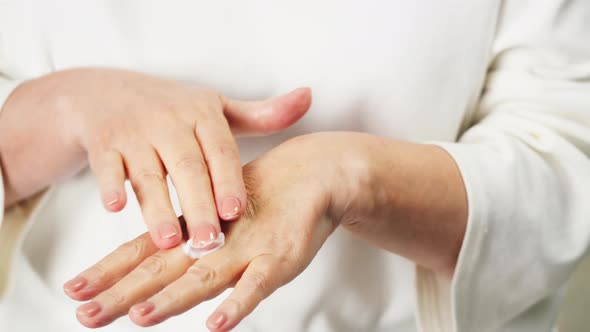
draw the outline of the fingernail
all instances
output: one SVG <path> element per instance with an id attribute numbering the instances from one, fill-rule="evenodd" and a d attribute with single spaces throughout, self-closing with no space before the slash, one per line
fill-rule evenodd
<path id="1" fill-rule="evenodd" d="M 132 311 L 137 314 L 141 316 L 144 316 L 150 313 L 155 309 L 155 305 L 151 302 L 143 302 L 132 307 L 131 310 Z"/>
<path id="2" fill-rule="evenodd" d="M 225 324 L 227 320 L 227 316 L 224 313 L 216 312 L 209 318 L 208 323 L 209 327 L 212 328 L 216 329 L 220 328 Z"/>
<path id="3" fill-rule="evenodd" d="M 77 310 L 78 314 L 83 316 L 90 317 L 90 318 L 96 316 L 101 310 L 101 305 L 95 302 L 90 302 L 80 306 Z"/>
<path id="4" fill-rule="evenodd" d="M 78 276 L 64 284 L 64 288 L 66 291 L 74 293 L 79 291 L 86 286 L 88 282 L 85 278 Z"/>
<path id="5" fill-rule="evenodd" d="M 193 228 L 193 234 L 192 238 L 195 245 L 205 245 L 215 240 L 218 236 L 218 232 L 216 228 L 212 224 L 206 223 L 202 223 L 197 225 Z"/>
<path id="6" fill-rule="evenodd" d="M 225 220 L 229 220 L 233 219 L 237 217 L 240 210 L 241 206 L 240 200 L 234 197 L 230 197 L 223 199 L 221 205 L 221 218 Z"/>
<path id="7" fill-rule="evenodd" d="M 176 237 L 178 234 L 177 228 L 170 224 L 164 224 L 159 226 L 158 231 L 160 238 L 165 239 L 170 239 Z"/>
<path id="8" fill-rule="evenodd" d="M 119 196 L 117 192 L 111 192 L 104 197 L 105 204 L 109 207 L 115 204 L 119 201 Z"/>

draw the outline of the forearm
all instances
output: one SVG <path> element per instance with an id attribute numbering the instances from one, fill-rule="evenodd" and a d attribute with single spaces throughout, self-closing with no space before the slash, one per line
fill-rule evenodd
<path id="1" fill-rule="evenodd" d="M 60 98 L 66 79 L 59 74 L 51 75 L 23 83 L 13 91 L 0 112 L 0 155 L 4 180 L 5 200 L 5 208 L 32 195 L 60 179 L 79 170 L 85 166 L 85 153 L 75 146 L 71 133 L 66 127 L 64 104 Z"/>
<path id="2" fill-rule="evenodd" d="M 347 211 L 358 211 L 354 213 L 344 213 L 341 224 L 360 237 L 379 247 L 406 257 L 419 264 L 451 277 L 453 273 L 464 235 L 467 218 L 467 203 L 465 190 L 461 175 L 453 159 L 440 147 L 385 139 L 363 134 L 361 140 L 366 146 L 362 153 L 367 166 L 360 177 L 357 166 L 350 177 L 363 179 L 352 186 L 356 203 L 351 204 Z"/>

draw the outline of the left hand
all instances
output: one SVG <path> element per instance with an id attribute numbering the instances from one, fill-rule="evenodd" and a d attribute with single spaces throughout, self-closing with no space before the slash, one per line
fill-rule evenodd
<path id="1" fill-rule="evenodd" d="M 185 256 L 180 247 L 158 251 L 145 234 L 119 248 L 92 267 L 80 274 L 88 286 L 76 292 L 66 291 L 75 300 L 93 300 L 79 307 L 77 315 L 81 323 L 90 328 L 103 326 L 128 313 L 133 321 L 142 326 L 151 326 L 188 310 L 202 302 L 215 297 L 231 286 L 236 288 L 208 319 L 207 324 L 210 330 L 217 332 L 231 330 L 264 299 L 281 286 L 291 281 L 306 268 L 327 238 L 338 225 L 342 224 L 378 245 L 390 249 L 398 248 L 381 242 L 385 237 L 391 242 L 411 243 L 401 253 L 418 261 L 427 250 L 443 256 L 447 254 L 436 245 L 449 239 L 431 240 L 443 236 L 438 226 L 432 235 L 404 239 L 408 233 L 421 228 L 420 224 L 409 224 L 404 228 L 404 222 L 391 221 L 395 207 L 388 200 L 390 192 L 411 194 L 411 190 L 391 187 L 381 176 L 385 174 L 390 177 L 408 176 L 415 169 L 422 171 L 417 165 L 408 162 L 405 156 L 444 169 L 436 158 L 443 158 L 439 148 L 415 144 L 388 141 L 369 135 L 353 133 L 321 133 L 294 138 L 244 167 L 244 176 L 248 189 L 249 203 L 246 213 L 238 223 L 224 224 L 227 241 L 224 247 L 196 261 Z M 382 153 L 392 149 L 401 163 L 396 166 Z M 435 159 L 418 158 L 423 153 L 434 154 Z M 405 174 L 400 174 L 398 167 L 409 167 Z M 440 204 L 449 204 L 449 199 L 439 198 Z M 386 228 L 392 234 L 382 234 Z"/>

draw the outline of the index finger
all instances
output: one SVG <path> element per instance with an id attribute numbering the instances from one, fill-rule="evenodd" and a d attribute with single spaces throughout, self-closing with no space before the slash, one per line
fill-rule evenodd
<path id="1" fill-rule="evenodd" d="M 180 247 L 167 250 L 161 250 L 146 259 L 128 274 L 95 297 L 92 301 L 81 306 L 77 310 L 77 318 L 84 326 L 92 328 L 101 327 L 126 314 L 132 305 L 144 300 L 160 290 L 183 274 L 194 261 L 185 255 Z"/>
<path id="2" fill-rule="evenodd" d="M 151 239 L 149 233 L 145 233 L 135 239 L 124 244 L 92 266 L 81 273 L 76 277 L 64 284 L 64 292 L 71 298 L 75 300 L 82 301 L 90 299 L 106 289 L 110 287 L 121 279 L 148 257 L 155 253 L 158 249 Z"/>
<path id="3" fill-rule="evenodd" d="M 171 317 L 182 313 L 205 301 L 209 300 L 220 294 L 231 285 L 244 270 L 248 263 L 246 258 L 236 254 L 235 250 L 225 247 L 204 257 L 195 263 L 178 279 L 153 296 L 147 301 L 133 306 L 129 312 L 130 319 L 139 325 L 146 327 L 160 323 Z"/>

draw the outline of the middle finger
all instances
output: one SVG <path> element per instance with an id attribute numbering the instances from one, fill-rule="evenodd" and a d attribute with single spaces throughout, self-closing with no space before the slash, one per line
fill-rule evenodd
<path id="1" fill-rule="evenodd" d="M 145 260 L 132 271 L 111 287 L 97 296 L 90 302 L 79 307 L 77 311 L 78 320 L 87 327 L 94 328 L 104 326 L 127 313 L 131 306 L 148 298 L 182 275 L 194 261 L 185 255 L 179 246 L 169 250 L 161 250 Z"/>
<path id="2" fill-rule="evenodd" d="M 160 138 L 154 144 L 173 182 L 177 192 L 183 214 L 187 224 L 188 237 L 194 239 L 197 244 L 201 241 L 206 243 L 218 237 L 221 230 L 213 196 L 211 183 L 207 166 L 198 143 L 192 132 L 187 130 L 186 132 L 171 133 Z"/>
<path id="3" fill-rule="evenodd" d="M 185 274 L 153 296 L 147 301 L 133 306 L 129 312 L 129 316 L 136 324 L 146 327 L 160 323 L 171 317 L 182 313 L 202 303 L 215 297 L 231 286 L 247 266 L 247 262 L 243 256 L 226 247 L 204 257 L 192 265 Z"/>

